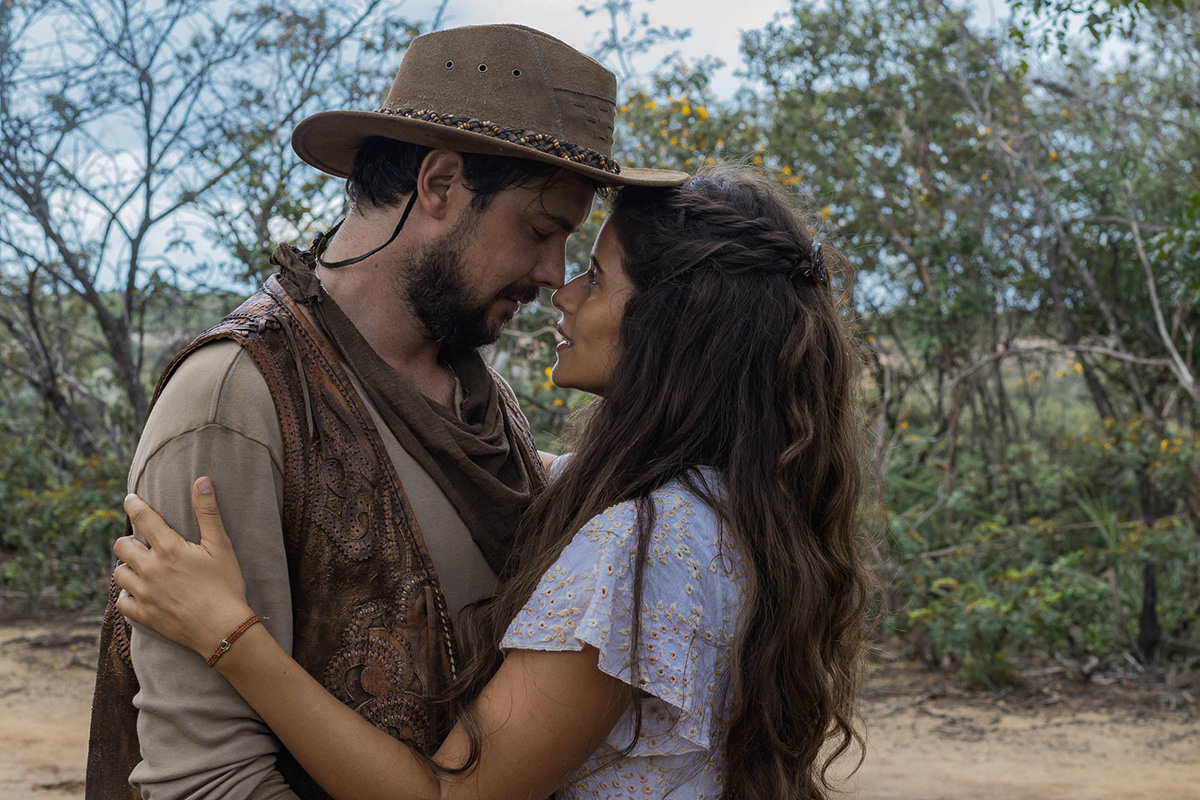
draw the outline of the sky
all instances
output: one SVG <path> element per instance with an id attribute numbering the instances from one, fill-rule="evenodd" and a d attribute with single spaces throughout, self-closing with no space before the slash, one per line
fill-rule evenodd
<path id="1" fill-rule="evenodd" d="M 740 62 L 739 47 L 742 31 L 763 27 L 776 15 L 791 8 L 788 0 L 670 0 L 641 0 L 635 3 L 636 11 L 648 13 L 651 24 L 692 30 L 687 40 L 670 44 L 636 64 L 641 69 L 650 69 L 660 59 L 677 49 L 689 63 L 702 55 L 716 56 L 727 64 L 713 78 L 712 86 L 717 96 L 731 96 L 740 82 L 733 73 Z M 574 0 L 448 0 L 442 27 L 509 22 L 527 25 L 552 35 L 581 50 L 592 51 L 600 41 L 609 21 L 607 14 L 596 14 L 587 19 Z M 431 18 L 439 5 L 438 0 L 409 0 L 405 7 L 416 18 Z M 598 5 L 600 0 L 588 0 L 587 5 Z"/>

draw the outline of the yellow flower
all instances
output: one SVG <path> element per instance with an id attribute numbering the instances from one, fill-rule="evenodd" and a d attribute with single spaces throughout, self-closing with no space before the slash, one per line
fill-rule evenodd
<path id="1" fill-rule="evenodd" d="M 1082 373 L 1083 369 L 1082 364 L 1078 362 L 1074 363 L 1073 368 L 1077 373 Z"/>
<path id="2" fill-rule="evenodd" d="M 752 159 L 755 163 L 760 165 L 763 164 L 763 158 L 761 154 L 755 154 Z"/>
<path id="3" fill-rule="evenodd" d="M 674 146 L 678 144 L 679 142 L 678 137 L 672 136 L 669 141 L 669 145 Z"/>
<path id="4" fill-rule="evenodd" d="M 901 430 L 907 430 L 909 427 L 909 423 L 906 421 L 901 421 L 900 426 Z"/>
<path id="5" fill-rule="evenodd" d="M 1168 440 L 1166 439 L 1162 439 L 1160 443 L 1160 446 L 1162 450 L 1166 450 L 1168 448 L 1169 444 Z"/>
<path id="6" fill-rule="evenodd" d="M 692 110 L 690 106 L 685 102 L 681 107 L 680 111 L 683 115 L 688 116 L 690 115 Z"/>
<path id="7" fill-rule="evenodd" d="M 830 207 L 826 205 L 821 208 L 819 214 L 820 219 L 826 221 L 830 219 L 831 215 L 831 211 Z"/>
<path id="8" fill-rule="evenodd" d="M 1111 443 L 1107 442 L 1106 441 L 1103 445 L 1103 449 L 1107 450 L 1112 448 L 1111 447 Z"/>
<path id="9" fill-rule="evenodd" d="M 650 101 L 645 104 L 645 108 L 649 110 L 653 110 L 657 108 L 657 104 L 653 101 Z"/>
<path id="10" fill-rule="evenodd" d="M 1058 158 L 1058 154 L 1056 150 L 1050 150 L 1048 154 L 1048 161 L 1053 162 Z"/>
<path id="11" fill-rule="evenodd" d="M 549 366 L 545 368 L 544 373 L 548 379 L 549 378 L 550 378 L 552 374 L 553 366 Z"/>
<path id="12" fill-rule="evenodd" d="M 629 105 L 622 105 L 620 108 L 620 112 L 623 113 L 628 113 L 629 109 Z"/>
<path id="13" fill-rule="evenodd" d="M 867 335 L 864 340 L 868 343 L 873 343 L 875 339 L 876 338 L 872 335 Z"/>
<path id="14" fill-rule="evenodd" d="M 791 175 L 792 171 L 790 167 L 785 165 L 784 167 L 783 165 L 781 172 L 785 175 Z"/>
<path id="15" fill-rule="evenodd" d="M 708 112 L 704 106 L 698 106 L 696 110 L 696 114 L 702 121 L 707 120 L 708 116 Z"/>
<path id="16" fill-rule="evenodd" d="M 560 398 L 555 398 L 552 404 L 553 406 L 560 407 L 564 405 L 564 401 Z"/>
<path id="17" fill-rule="evenodd" d="M 1064 108 L 1060 111 L 1063 118 L 1069 121 L 1073 119 L 1073 116 L 1071 112 L 1068 108 Z"/>
<path id="18" fill-rule="evenodd" d="M 1064 377 L 1066 373 L 1063 369 L 1059 369 L 1057 370 L 1056 371 L 1056 376 L 1059 377 Z"/>
<path id="19" fill-rule="evenodd" d="M 984 130 L 984 134 L 986 135 L 990 135 L 992 131 L 993 130 L 989 127 L 985 127 Z"/>
<path id="20" fill-rule="evenodd" d="M 547 381 L 542 384 L 542 388 L 547 389 L 553 389 L 555 384 L 551 381 Z"/>
<path id="21" fill-rule="evenodd" d="M 982 173 L 981 178 L 982 181 L 988 181 L 989 179 L 989 173 L 984 172 L 986 173 Z"/>

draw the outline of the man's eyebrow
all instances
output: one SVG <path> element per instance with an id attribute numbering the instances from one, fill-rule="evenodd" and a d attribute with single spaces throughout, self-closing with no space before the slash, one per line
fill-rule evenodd
<path id="1" fill-rule="evenodd" d="M 582 225 L 577 226 L 567 218 L 544 211 L 538 211 L 539 215 L 555 224 L 569 235 L 577 232 L 581 229 Z"/>

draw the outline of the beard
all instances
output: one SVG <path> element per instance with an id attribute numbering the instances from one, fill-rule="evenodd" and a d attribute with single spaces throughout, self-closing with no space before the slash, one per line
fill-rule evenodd
<path id="1" fill-rule="evenodd" d="M 537 296 L 537 287 L 522 280 L 511 284 L 492 297 L 482 298 L 468 283 L 462 256 L 476 228 L 478 215 L 467 212 L 469 218 L 462 221 L 453 230 L 431 243 L 414 257 L 404 291 L 408 304 L 431 335 L 445 349 L 474 349 L 497 341 L 505 320 L 492 322 L 490 315 L 493 304 L 499 299 L 506 298 L 522 303 L 532 302 Z"/>

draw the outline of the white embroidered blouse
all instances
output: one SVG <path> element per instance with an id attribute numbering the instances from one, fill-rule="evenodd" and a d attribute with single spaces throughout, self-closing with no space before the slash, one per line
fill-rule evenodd
<path id="1" fill-rule="evenodd" d="M 677 482 L 653 492 L 655 515 L 644 572 L 639 659 L 643 717 L 640 737 L 629 755 L 617 757 L 633 736 L 634 714 L 632 703 L 599 749 L 556 792 L 559 798 L 716 800 L 721 794 L 724 729 L 720 711 L 727 687 L 729 648 L 742 604 L 740 563 L 731 543 L 720 543 L 718 519 L 712 509 Z M 537 590 L 507 630 L 500 646 L 505 649 L 581 650 L 586 643 L 598 649 L 601 671 L 631 683 L 630 642 L 637 512 L 633 501 L 608 508 L 585 524 L 542 578 Z M 560 472 L 565 457 L 559 457 L 551 474 Z M 717 481 L 714 471 L 704 470 L 704 480 Z"/>

